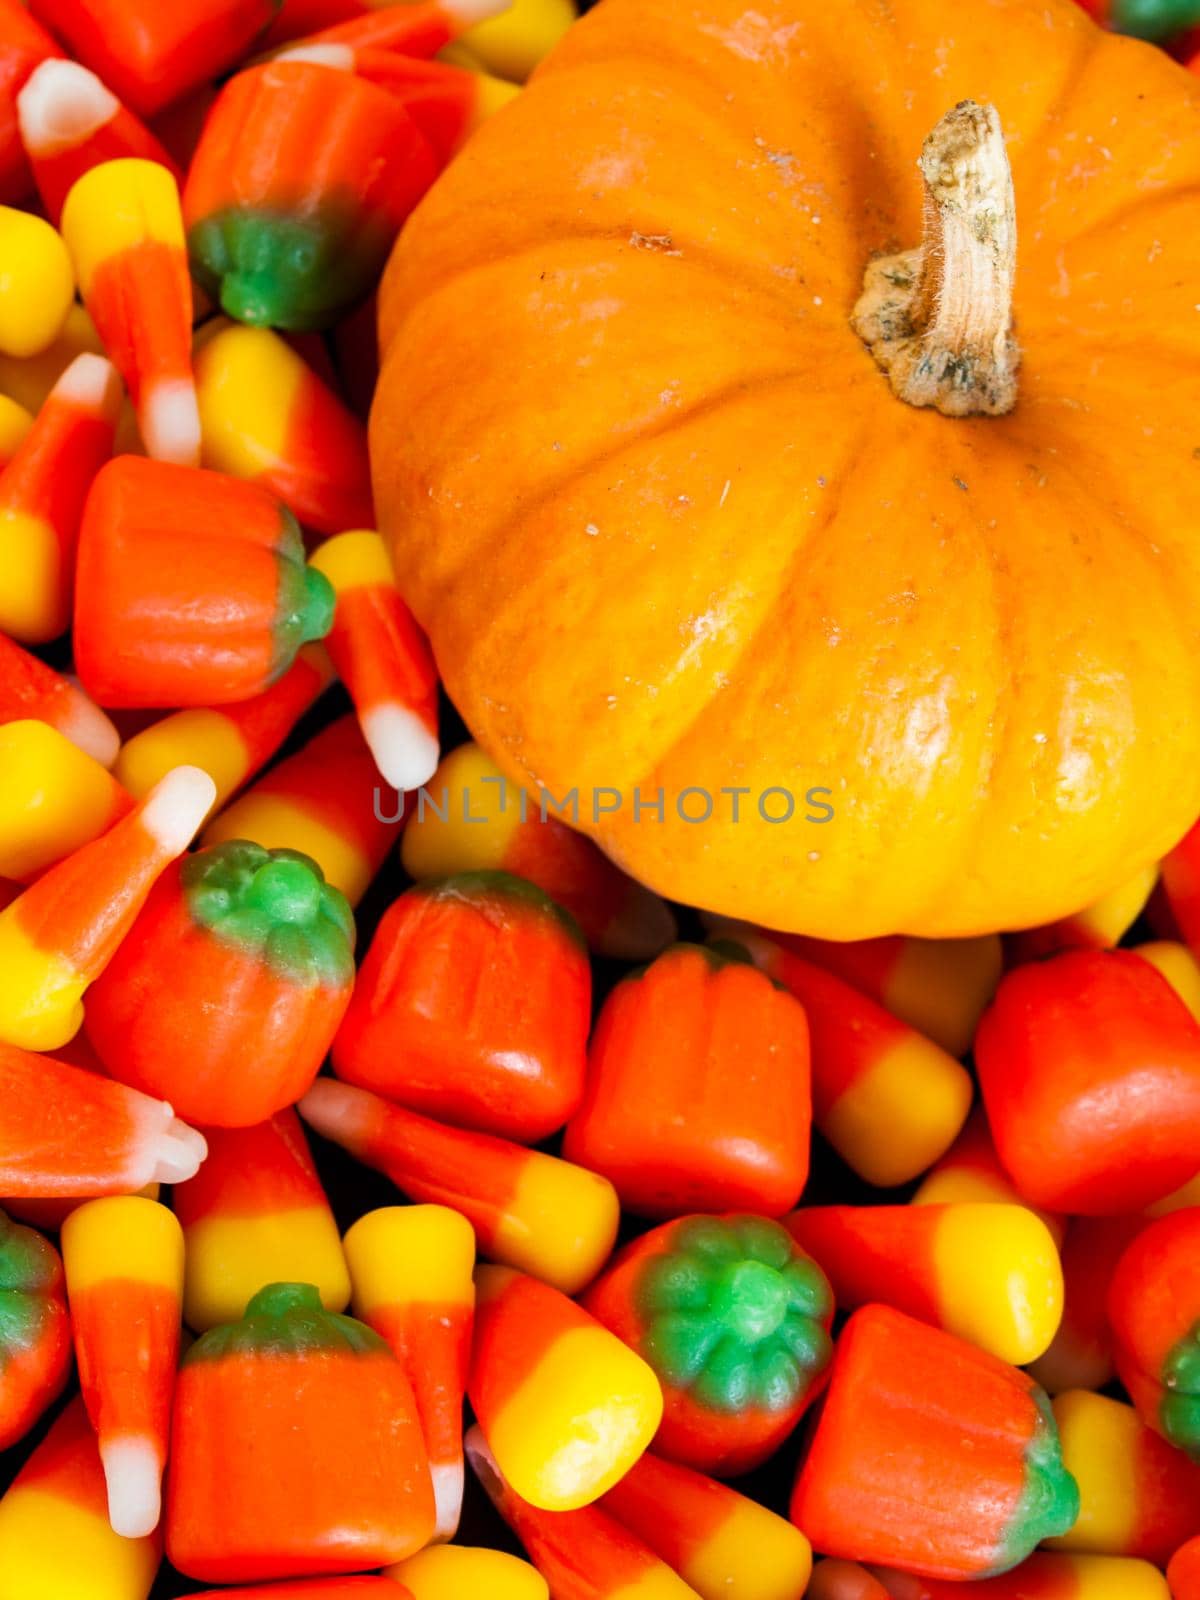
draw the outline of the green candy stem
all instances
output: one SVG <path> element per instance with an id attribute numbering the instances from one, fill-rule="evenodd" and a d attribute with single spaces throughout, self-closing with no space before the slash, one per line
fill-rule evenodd
<path id="1" fill-rule="evenodd" d="M 273 628 L 272 681 L 288 669 L 303 644 L 324 638 L 332 628 L 337 594 L 324 574 L 306 565 L 303 543 L 298 523 L 285 507 L 280 506 L 281 530 L 275 553 L 279 566 L 279 584 Z"/>
<path id="2" fill-rule="evenodd" d="M 831 1358 L 831 1342 L 825 1325 L 833 1310 L 832 1292 L 819 1266 L 801 1253 L 782 1226 L 759 1217 L 740 1216 L 727 1218 L 697 1217 L 683 1220 L 675 1229 L 669 1250 L 647 1262 L 634 1291 L 644 1325 L 640 1351 L 667 1384 L 689 1391 L 695 1401 L 715 1412 L 734 1414 L 757 1408 L 773 1413 L 792 1407 Z"/>
<path id="3" fill-rule="evenodd" d="M 183 1358 L 185 1365 L 249 1356 L 296 1357 L 329 1352 L 360 1356 L 391 1354 L 382 1338 L 356 1319 L 324 1310 L 318 1289 L 310 1284 L 285 1282 L 266 1285 L 251 1298 L 241 1321 L 213 1328 L 196 1341 Z"/>
<path id="4" fill-rule="evenodd" d="M 478 907 L 496 903 L 512 911 L 523 911 L 555 921 L 575 944 L 586 949 L 584 937 L 574 917 L 529 880 L 498 870 L 480 870 L 420 882 L 411 892 L 431 902 L 463 903 Z"/>
<path id="5" fill-rule="evenodd" d="M 1173 1346 L 1163 1364 L 1162 1379 L 1165 1393 L 1158 1409 L 1163 1430 L 1170 1442 L 1196 1460 L 1200 1461 L 1200 1323 L 1196 1323 L 1186 1336 Z"/>
<path id="6" fill-rule="evenodd" d="M 1111 9 L 1111 25 L 1114 31 L 1152 42 L 1161 42 L 1200 24 L 1200 0 L 1114 0 Z"/>
<path id="7" fill-rule="evenodd" d="M 251 841 L 231 840 L 187 857 L 181 866 L 181 884 L 190 917 L 220 940 L 262 960 L 281 979 L 307 988 L 320 984 L 340 986 L 353 978 L 354 919 L 344 895 L 325 881 L 320 866 L 307 855 L 288 849 L 269 850 Z"/>
<path id="8" fill-rule="evenodd" d="M 1080 1496 L 1078 1484 L 1063 1462 L 1057 1424 L 1048 1398 L 1040 1388 L 1032 1386 L 1031 1395 L 1038 1414 L 1034 1431 L 1024 1453 L 1025 1486 L 1001 1543 L 995 1563 L 985 1575 L 994 1576 L 1009 1571 L 1026 1559 L 1043 1540 L 1067 1534 L 1078 1518 L 1080 1509 Z"/>
<path id="9" fill-rule="evenodd" d="M 47 1313 L 46 1297 L 61 1284 L 62 1274 L 57 1255 L 52 1245 L 35 1230 L 14 1223 L 0 1210 L 0 1375 L 9 1355 L 35 1347 L 44 1327 Z"/>

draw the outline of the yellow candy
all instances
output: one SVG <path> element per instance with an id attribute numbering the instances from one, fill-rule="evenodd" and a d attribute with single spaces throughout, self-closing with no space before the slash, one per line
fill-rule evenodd
<path id="1" fill-rule="evenodd" d="M 1063 1309 L 1063 1277 L 1058 1251 L 1046 1224 L 1030 1210 L 1018 1205 L 960 1204 L 943 1211 L 934 1238 L 934 1263 L 943 1327 L 1016 1366 L 1032 1361 L 1045 1353 L 1058 1329 Z"/>
<path id="2" fill-rule="evenodd" d="M 414 1600 L 530 1600 L 549 1600 L 548 1584 L 534 1567 L 514 1556 L 496 1550 L 455 1545 L 430 1547 L 407 1560 L 384 1570 L 386 1575 L 407 1586 Z"/>
<path id="3" fill-rule="evenodd" d="M 0 391 L 17 401 L 31 413 L 36 414 L 57 380 L 76 357 L 84 353 L 104 355 L 103 344 L 85 308 L 76 302 L 69 307 L 63 326 L 54 341 L 36 355 L 22 358 L 9 357 L 0 350 Z"/>
<path id="4" fill-rule="evenodd" d="M 142 799 L 165 774 L 180 764 L 195 764 L 209 773 L 217 787 L 216 809 L 245 780 L 248 764 L 248 752 L 235 723 L 218 709 L 190 708 L 172 714 L 138 732 L 122 746 L 113 769 L 116 777 L 135 798 Z"/>
<path id="5" fill-rule="evenodd" d="M 1136 1531 L 1139 1509 L 1137 1502 L 1136 1463 L 1141 1438 L 1147 1430 L 1132 1406 L 1085 1390 L 1070 1390 L 1055 1397 L 1052 1406 L 1058 1427 L 1065 1466 L 1076 1479 L 1080 1490 L 1080 1514 L 1069 1533 L 1046 1542 L 1049 1548 L 1118 1555 L 1126 1552 Z"/>
<path id="6" fill-rule="evenodd" d="M 1200 964 L 1185 944 L 1165 940 L 1148 943 L 1135 948 L 1135 953 L 1155 967 L 1171 986 L 1196 1018 L 1200 1021 Z"/>
<path id="7" fill-rule="evenodd" d="M 67 196 L 61 219 L 62 233 L 78 276 L 81 294 L 89 295 L 97 269 L 119 253 L 153 241 L 184 250 L 185 242 L 177 184 L 171 173 L 157 162 L 125 157 L 93 167 L 77 180 Z"/>
<path id="8" fill-rule="evenodd" d="M 577 13 L 572 0 L 514 0 L 510 7 L 496 16 L 475 25 L 463 36 L 466 47 L 489 71 L 516 82 L 524 82 L 576 19 Z"/>
<path id="9" fill-rule="evenodd" d="M 0 468 L 13 458 L 33 423 L 33 415 L 27 408 L 7 395 L 0 392 Z"/>
<path id="10" fill-rule="evenodd" d="M 49 725 L 32 719 L 0 725 L 0 867 L 0 876 L 23 881 L 107 830 L 123 807 L 120 787 L 103 767 Z"/>
<path id="11" fill-rule="evenodd" d="M 346 1233 L 343 1244 L 353 1286 L 354 1314 L 369 1322 L 374 1313 L 388 1307 L 413 1303 L 474 1305 L 475 1234 L 462 1214 L 444 1206 L 415 1204 L 380 1208 L 363 1216 Z"/>
<path id="12" fill-rule="evenodd" d="M 502 778 L 499 770 L 478 746 L 470 742 L 445 755 L 426 787 L 427 801 L 409 797 L 409 819 L 403 835 L 401 851 L 404 869 L 417 880 L 463 872 L 502 869 L 510 841 L 521 822 L 520 790 Z"/>
<path id="13" fill-rule="evenodd" d="M 350 1301 L 350 1281 L 333 1217 L 314 1207 L 235 1217 L 212 1216 L 190 1223 L 185 1232 L 187 1265 L 184 1299 L 184 1320 L 197 1333 L 240 1319 L 250 1298 L 269 1280 L 312 1283 L 318 1288 L 325 1310 L 343 1312 Z"/>
<path id="14" fill-rule="evenodd" d="M 70 256 L 63 238 L 41 217 L 0 205 L 0 350 L 6 355 L 24 360 L 49 348 L 60 335 L 75 297 L 75 283 Z"/>
<path id="15" fill-rule="evenodd" d="M 240 325 L 221 318 L 206 326 L 196 338 L 194 364 L 201 421 L 202 465 L 250 480 L 287 462 L 288 434 L 295 398 L 310 374 L 302 358 L 280 337 L 271 330 Z"/>

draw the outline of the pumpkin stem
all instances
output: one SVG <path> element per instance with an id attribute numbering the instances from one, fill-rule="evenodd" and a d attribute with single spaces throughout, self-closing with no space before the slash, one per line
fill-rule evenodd
<path id="1" fill-rule="evenodd" d="M 899 398 L 916 407 L 933 407 L 948 416 L 1003 415 L 1016 405 L 1019 349 L 1012 332 L 1012 305 L 1016 255 L 1016 226 L 1013 184 L 998 114 L 994 107 L 965 100 L 944 116 L 926 139 L 918 165 L 925 181 L 924 238 L 921 247 L 871 261 L 864 276 L 864 290 L 850 319 Z"/>

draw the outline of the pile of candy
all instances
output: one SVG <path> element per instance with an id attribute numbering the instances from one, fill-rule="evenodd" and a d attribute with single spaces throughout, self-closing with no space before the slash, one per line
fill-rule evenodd
<path id="1" fill-rule="evenodd" d="M 430 0 L 379 6 L 355 0 L 0 0 L 0 1263 L 0 1450 L 24 1443 L 0 1502 L 0 1600 L 146 1600 L 152 1591 L 301 1600 L 951 1600 L 965 1580 L 994 1600 L 1200 1600 L 1200 825 L 1162 866 L 1076 918 L 1016 936 L 839 944 L 693 920 L 682 944 L 674 911 L 507 780 L 474 743 L 440 754 L 438 674 L 374 524 L 364 419 L 375 381 L 371 293 L 405 218 L 480 121 L 503 105 L 575 15 L 568 1 Z M 1087 0 L 1101 20 L 1200 57 L 1187 0 Z M 527 1556 L 458 1540 L 470 1462 L 472 1520 L 497 1544 L 484 1493 Z"/>

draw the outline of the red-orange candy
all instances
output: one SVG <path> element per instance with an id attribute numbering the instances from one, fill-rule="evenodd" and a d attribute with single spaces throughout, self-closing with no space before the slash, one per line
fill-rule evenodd
<path id="1" fill-rule="evenodd" d="M 1167 1577 L 1173 1600 L 1200 1600 L 1200 1536 L 1196 1536 L 1180 1547 L 1169 1562 L 1167 1570 Z M 1196 57 L 1195 69 L 1200 72 L 1200 57 Z"/>
<path id="2" fill-rule="evenodd" d="M 611 1179 L 627 1209 L 655 1219 L 697 1210 L 745 1209 L 777 1216 L 796 1203 L 808 1175 L 810 1112 L 808 1029 L 803 1008 L 748 964 L 702 947 L 682 945 L 667 950 L 648 969 L 617 984 L 603 1006 L 592 1041 L 588 1080 L 582 1104 L 568 1125 L 563 1149 L 569 1158 Z"/>
<path id="3" fill-rule="evenodd" d="M 351 1573 L 401 1560 L 423 1546 L 434 1532 L 434 1498 L 411 1387 L 386 1343 L 360 1322 L 324 1311 L 315 1287 L 272 1283 L 253 1297 L 241 1322 L 210 1330 L 184 1356 L 176 1391 L 167 1492 L 166 1539 L 171 1562 L 188 1576 L 212 1583 Z"/>
<path id="4" fill-rule="evenodd" d="M 195 87 L 233 66 L 271 21 L 278 7 L 278 0 L 189 0 L 188 5 L 175 7 L 158 0 L 30 0 L 33 13 L 67 43 L 73 53 L 103 78 L 126 102 L 144 116 L 153 114 Z"/>
<path id="5" fill-rule="evenodd" d="M 531 884 L 504 873 L 478 873 L 418 885 L 399 898 L 386 913 L 359 972 L 351 1001 L 333 1045 L 334 1070 L 346 1081 L 453 1124 L 533 1144 L 561 1127 L 577 1106 L 583 1092 L 591 985 L 587 954 L 574 921 Z"/>
<path id="6" fill-rule="evenodd" d="M 325 635 L 332 619 L 333 595 L 327 580 L 304 566 L 300 533 L 290 513 L 262 489 L 215 473 L 127 456 L 114 460 L 95 480 L 85 508 L 79 546 L 74 642 L 78 672 L 89 692 L 105 706 L 200 706 L 244 699 L 261 692 L 288 668 L 301 644 Z"/>
<path id="7" fill-rule="evenodd" d="M 975 1056 L 985 1103 L 999 1156 L 1020 1192 L 1036 1205 L 1084 1214 L 1111 1214 L 1142 1208 L 1177 1189 L 1200 1169 L 1200 1026 L 1164 977 L 1138 956 L 1124 951 L 1075 951 L 1017 969 L 1005 978 L 977 1033 Z"/>
<path id="8" fill-rule="evenodd" d="M 1109 1285 L 1107 1307 L 1113 1338 L 1117 1371 L 1144 1422 L 1194 1458 L 1200 1461 L 1200 1207 L 1190 1207 L 1159 1219 L 1140 1231 L 1122 1256 Z"/>
<path id="9" fill-rule="evenodd" d="M 1025 1558 L 1042 1539 L 1066 1532 L 1079 1513 L 1079 1488 L 1063 1465 L 1056 1426 L 1046 1397 L 1023 1372 L 949 1334 L 886 1307 L 871 1304 L 854 1313 L 839 1338 L 824 1406 L 793 1493 L 791 1515 L 819 1551 L 851 1560 L 884 1563 L 925 1577 L 955 1579 L 976 1578 L 1007 1571 Z"/>
<path id="10" fill-rule="evenodd" d="M 823 1384 L 829 1363 L 833 1294 L 821 1267 L 801 1250 L 780 1225 L 761 1216 L 692 1216 L 658 1226 L 622 1250 L 584 1298 L 588 1311 L 651 1364 L 663 1388 L 664 1415 L 653 1445 L 657 1454 L 715 1475 L 733 1477 L 761 1463 L 785 1440 Z"/>
<path id="11" fill-rule="evenodd" d="M 17 94 L 41 61 L 61 55 L 60 48 L 54 39 L 32 19 L 20 0 L 0 0 L 0 204 L 11 204 L 25 199 L 31 187 L 31 176 L 20 134 L 16 108 Z"/>

